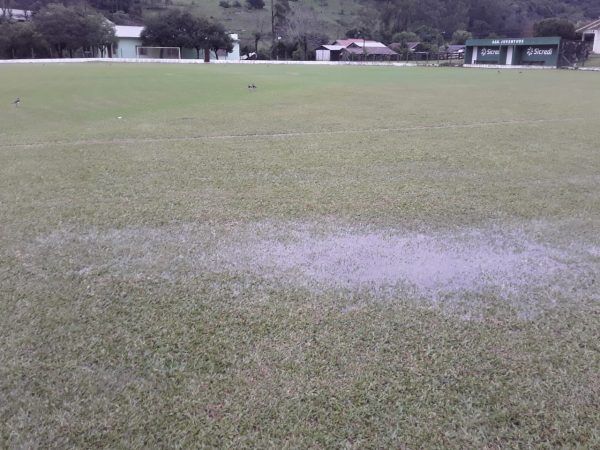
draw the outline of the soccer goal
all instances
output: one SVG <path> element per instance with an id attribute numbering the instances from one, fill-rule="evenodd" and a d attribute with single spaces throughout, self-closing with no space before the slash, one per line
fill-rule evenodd
<path id="1" fill-rule="evenodd" d="M 179 47 L 160 47 L 138 46 L 136 49 L 136 57 L 145 59 L 149 58 L 158 59 L 181 59 L 181 52 Z"/>

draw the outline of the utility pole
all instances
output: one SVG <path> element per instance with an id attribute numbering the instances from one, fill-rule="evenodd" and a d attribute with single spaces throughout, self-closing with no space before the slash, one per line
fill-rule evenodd
<path id="1" fill-rule="evenodd" d="M 367 41 L 365 37 L 365 35 L 363 32 L 363 62 L 366 62 L 367 60 Z"/>

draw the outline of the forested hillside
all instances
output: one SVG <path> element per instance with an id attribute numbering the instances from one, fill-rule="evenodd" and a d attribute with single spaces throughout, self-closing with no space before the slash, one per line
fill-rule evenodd
<path id="1" fill-rule="evenodd" d="M 451 41 L 455 30 L 468 30 L 474 37 L 531 35 L 534 21 L 550 17 L 562 17 L 577 23 L 600 17 L 600 0 L 295 0 L 89 0 L 90 4 L 101 11 L 116 23 L 125 24 L 143 23 L 145 17 L 172 8 L 180 8 L 188 10 L 195 14 L 211 17 L 223 23 L 228 30 L 239 33 L 245 45 L 250 48 L 268 48 L 275 42 L 285 45 L 285 41 L 296 40 L 301 35 L 314 42 L 347 36 L 366 36 L 389 42 L 414 35 L 400 32 L 414 32 L 423 40 L 434 42 Z M 34 9 L 57 0 L 0 0 L 13 6 Z"/>

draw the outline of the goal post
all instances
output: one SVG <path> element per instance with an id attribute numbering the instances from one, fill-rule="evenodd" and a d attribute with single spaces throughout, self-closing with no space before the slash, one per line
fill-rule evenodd
<path id="1" fill-rule="evenodd" d="M 141 46 L 137 46 L 136 49 L 136 57 L 139 59 L 181 59 L 181 49 L 178 47 L 161 47 Z"/>

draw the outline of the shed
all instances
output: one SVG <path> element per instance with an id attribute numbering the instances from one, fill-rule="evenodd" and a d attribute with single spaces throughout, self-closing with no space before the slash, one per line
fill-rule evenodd
<path id="1" fill-rule="evenodd" d="M 316 61 L 339 61 L 341 52 L 345 48 L 340 45 L 322 45 L 316 49 Z"/>
<path id="2" fill-rule="evenodd" d="M 583 41 L 589 42 L 593 53 L 600 54 L 600 19 L 597 20 L 577 29 L 577 33 L 581 33 Z"/>
<path id="3" fill-rule="evenodd" d="M 141 34 L 144 28 L 143 26 L 131 26 L 115 25 L 115 34 L 117 38 L 117 43 L 113 50 L 112 54 L 116 57 L 121 58 L 137 58 L 137 47 L 142 46 Z"/>

